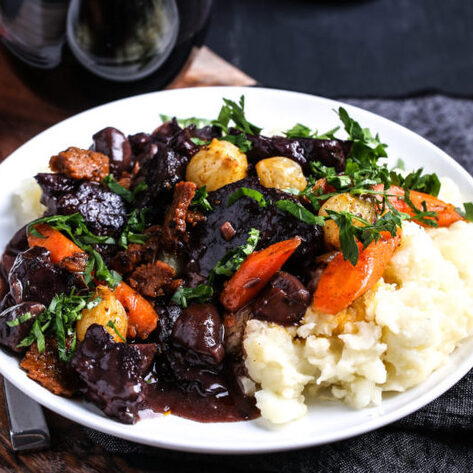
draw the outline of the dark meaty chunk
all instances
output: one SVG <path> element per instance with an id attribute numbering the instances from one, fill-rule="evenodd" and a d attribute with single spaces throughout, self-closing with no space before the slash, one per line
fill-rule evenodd
<path id="1" fill-rule="evenodd" d="M 304 315 L 306 310 L 310 303 L 311 296 L 309 292 L 301 282 L 294 276 L 286 272 L 281 271 L 276 273 L 265 288 L 252 305 L 252 310 L 256 318 L 276 323 L 282 325 L 293 325 L 298 323 Z"/>
<path id="2" fill-rule="evenodd" d="M 61 152 L 57 155 L 51 157 L 49 164 L 52 171 L 63 174 L 73 179 L 101 182 L 110 171 L 109 162 L 109 158 L 101 153 L 74 147 L 71 147 L 66 150 Z"/>
<path id="3" fill-rule="evenodd" d="M 19 343 L 28 335 L 36 316 L 42 312 L 45 308 L 43 304 L 32 302 L 24 302 L 7 309 L 0 313 L 0 344 L 5 346 L 16 352 L 21 353 L 27 350 L 27 347 L 18 347 Z M 32 316 L 29 319 L 24 321 L 18 325 L 12 327 L 7 324 L 28 313 Z"/>
<path id="4" fill-rule="evenodd" d="M 1 273 L 1 270 L 0 273 L 0 300 L 4 300 L 3 299 L 9 290 L 9 286 L 7 282 Z"/>
<path id="5" fill-rule="evenodd" d="M 323 235 L 321 227 L 317 225 L 309 225 L 288 214 L 280 211 L 273 203 L 282 199 L 297 201 L 293 196 L 278 190 L 266 188 L 260 185 L 257 178 L 246 178 L 240 181 L 230 184 L 210 193 L 208 199 L 214 210 L 208 214 L 206 222 L 189 229 L 189 242 L 187 246 L 189 261 L 185 270 L 186 277 L 190 280 L 201 280 L 207 278 L 210 272 L 216 264 L 228 251 L 246 243 L 251 227 L 260 230 L 260 237 L 256 250 L 265 248 L 272 244 L 298 236 L 303 240 L 289 262 L 296 272 L 303 269 L 305 265 L 314 261 L 315 257 L 323 251 Z M 231 206 L 227 207 L 228 197 L 240 187 L 246 187 L 254 189 L 262 193 L 267 200 L 273 202 L 262 210 L 256 201 L 247 197 L 241 198 Z M 225 222 L 229 222 L 236 232 L 235 236 L 228 242 L 222 235 L 220 229 Z"/>
<path id="6" fill-rule="evenodd" d="M 112 264 L 113 269 L 117 271 L 122 274 L 127 274 L 133 272 L 142 261 L 143 244 L 130 244 L 126 250 L 118 252 L 113 259 Z"/>
<path id="7" fill-rule="evenodd" d="M 82 390 L 86 397 L 99 406 L 105 414 L 127 424 L 135 423 L 139 411 L 144 405 L 147 384 L 142 378 L 149 370 L 156 353 L 156 344 L 136 345 L 121 343 L 114 343 L 111 337 L 101 325 L 93 324 L 88 328 L 84 340 L 73 356 L 70 365 L 77 373 L 85 386 Z"/>
<path id="8" fill-rule="evenodd" d="M 176 289 L 173 284 L 173 280 L 175 276 L 175 270 L 167 264 L 161 261 L 156 261 L 158 262 L 141 265 L 131 274 L 129 282 L 131 286 L 141 294 L 148 297 L 153 298 L 163 295 Z"/>
<path id="9" fill-rule="evenodd" d="M 127 208 L 122 198 L 99 183 L 74 181 L 63 176 L 54 174 L 40 173 L 35 177 L 42 190 L 41 202 L 48 207 L 48 214 L 55 214 L 68 215 L 78 212 L 82 215 L 91 231 L 100 235 L 118 235 L 125 225 L 127 218 Z"/>
<path id="10" fill-rule="evenodd" d="M 235 358 L 240 358 L 242 354 L 242 346 L 243 338 L 247 322 L 254 317 L 251 305 L 247 305 L 234 313 L 227 313 L 224 318 L 225 336 L 225 352 Z"/>
<path id="11" fill-rule="evenodd" d="M 144 244 L 130 244 L 127 249 L 117 253 L 113 259 L 112 264 L 113 268 L 122 274 L 127 274 L 132 272 L 141 264 L 152 263 L 156 262 L 160 246 L 161 226 L 155 225 L 145 230 L 145 233 L 148 238 Z"/>
<path id="12" fill-rule="evenodd" d="M 110 169 L 117 179 L 123 172 L 131 171 L 132 166 L 133 166 L 131 146 L 126 136 L 118 129 L 111 127 L 107 127 L 93 135 L 94 145 L 95 151 L 102 153 L 110 158 Z"/>
<path id="13" fill-rule="evenodd" d="M 170 343 L 170 339 L 173 329 L 175 323 L 177 319 L 181 314 L 183 310 L 181 307 L 171 302 L 171 303 L 158 306 L 156 310 L 159 316 L 157 327 L 157 333 L 158 339 L 160 346 L 160 350 L 163 352 L 169 349 Z"/>
<path id="14" fill-rule="evenodd" d="M 172 334 L 173 344 L 185 352 L 185 357 L 189 364 L 196 366 L 219 365 L 223 360 L 225 352 L 223 345 L 223 340 L 224 330 L 217 310 L 214 305 L 208 303 L 204 304 L 194 304 L 185 309 L 175 323 Z"/>
<path id="15" fill-rule="evenodd" d="M 67 397 L 72 397 L 78 390 L 78 381 L 76 376 L 68 364 L 60 360 L 58 356 L 56 339 L 53 337 L 46 338 L 46 349 L 41 353 L 38 351 L 36 343 L 31 346 L 20 363 L 20 366 L 26 371 L 28 376 L 55 394 Z"/>
<path id="16" fill-rule="evenodd" d="M 138 153 L 136 158 L 140 165 L 140 170 L 133 179 L 132 188 L 144 180 L 148 185 L 148 190 L 139 200 L 139 206 L 153 208 L 154 213 L 153 217 L 157 219 L 161 218 L 166 207 L 171 202 L 173 188 L 180 181 L 184 180 L 186 168 L 192 156 L 200 149 L 192 142 L 191 138 L 196 137 L 203 139 L 210 139 L 221 135 L 220 130 L 216 127 L 206 127 L 198 130 L 194 125 L 182 129 L 174 119 L 160 126 L 150 137 L 152 144 L 148 143 L 148 138 L 143 135 L 130 137 L 134 153 Z M 156 149 L 154 153 L 153 145 Z"/>
<path id="17" fill-rule="evenodd" d="M 161 242 L 168 251 L 174 252 L 182 246 L 183 238 L 185 238 L 186 226 L 186 218 L 189 207 L 195 194 L 196 186 L 193 182 L 188 182 L 184 181 L 178 183 L 175 187 L 173 200 L 164 220 L 163 230 Z"/>
<path id="18" fill-rule="evenodd" d="M 247 153 L 248 160 L 254 163 L 262 159 L 274 156 L 283 156 L 294 160 L 300 165 L 305 173 L 311 173 L 310 162 L 318 161 L 326 166 L 335 167 L 337 172 L 341 172 L 345 170 L 346 164 L 346 160 L 352 148 L 353 142 L 349 141 L 305 138 L 289 138 L 278 136 L 270 137 L 266 137 L 259 135 L 246 135 L 252 144 L 251 148 Z"/>
<path id="19" fill-rule="evenodd" d="M 26 225 L 16 232 L 7 245 L 4 253 L 3 254 L 0 266 L 0 273 L 4 275 L 5 280 L 8 280 L 8 275 L 18 254 L 27 250 L 29 246 L 27 239 L 26 230 Z"/>
<path id="20" fill-rule="evenodd" d="M 70 293 L 73 288 L 80 284 L 78 277 L 59 267 L 51 263 L 48 250 L 41 247 L 33 247 L 28 250 L 18 255 L 12 268 L 9 275 L 10 293 L 17 304 L 28 301 L 38 302 L 48 306 L 55 295 L 65 293 Z"/>
<path id="21" fill-rule="evenodd" d="M 1 313 L 5 310 L 15 305 L 15 301 L 9 291 L 0 302 L 0 313 Z"/>

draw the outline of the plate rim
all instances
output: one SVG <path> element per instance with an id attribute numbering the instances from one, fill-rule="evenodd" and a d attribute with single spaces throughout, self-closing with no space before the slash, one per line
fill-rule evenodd
<path id="1" fill-rule="evenodd" d="M 469 361 L 460 370 L 456 369 L 453 374 L 443 379 L 435 386 L 417 398 L 381 417 L 375 417 L 363 423 L 361 428 L 356 425 L 329 433 L 321 440 L 300 439 L 291 441 L 291 445 L 282 445 L 278 444 L 235 448 L 231 449 L 217 445 L 207 446 L 191 446 L 168 441 L 144 438 L 139 438 L 132 432 L 124 429 L 117 432 L 103 415 L 90 412 L 92 419 L 84 419 L 54 404 L 54 399 L 59 398 L 35 382 L 36 390 L 30 390 L 28 384 L 32 381 L 25 376 L 19 378 L 0 362 L 0 373 L 13 384 L 39 403 L 60 415 L 89 428 L 133 442 L 154 447 L 197 453 L 226 454 L 253 454 L 292 450 L 321 445 L 364 434 L 385 426 L 410 414 L 430 403 L 452 387 L 473 368 L 473 349 L 467 357 Z M 342 101 L 294 91 L 256 87 L 215 86 L 202 88 L 185 88 L 151 92 L 124 98 L 93 107 L 65 119 L 40 132 L 9 154 L 0 164 L 1 171 L 5 162 L 11 162 L 10 158 L 21 153 L 23 149 L 42 136 L 53 132 L 58 128 L 87 114 L 94 114 L 103 109 L 141 98 L 184 93 L 198 93 L 202 92 L 224 96 L 226 90 L 233 94 L 237 92 L 244 93 L 251 89 L 263 94 L 296 96 L 304 100 L 312 100 L 338 107 L 340 105 L 356 111 L 360 115 L 369 116 L 373 119 L 383 122 L 396 131 L 409 135 L 416 140 L 424 147 L 434 152 L 445 161 L 467 180 L 473 191 L 473 178 L 461 165 L 445 152 L 422 136 L 395 122 L 375 113 Z M 14 358 L 9 352 L 2 351 L 7 357 Z M 123 426 L 123 424 L 112 420 L 113 425 Z M 97 425 L 104 421 L 103 425 Z"/>

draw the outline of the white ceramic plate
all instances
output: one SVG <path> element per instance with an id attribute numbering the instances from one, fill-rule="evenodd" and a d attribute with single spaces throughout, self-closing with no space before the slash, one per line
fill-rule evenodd
<path id="1" fill-rule="evenodd" d="M 313 402 L 306 418 L 284 427 L 270 428 L 260 420 L 248 422 L 203 424 L 170 415 L 140 421 L 134 425 L 124 425 L 105 417 L 96 407 L 84 402 L 68 400 L 54 395 L 27 377 L 19 367 L 17 359 L 0 350 L 0 372 L 28 395 L 50 409 L 74 421 L 97 430 L 139 443 L 179 450 L 218 453 L 251 453 L 284 450 L 326 443 L 357 435 L 380 427 L 396 420 L 422 407 L 443 393 L 465 375 L 473 366 L 473 340 L 468 339 L 451 355 L 447 364 L 435 372 L 422 384 L 404 393 L 386 397 L 379 408 L 354 410 L 335 402 Z M 212 118 L 216 117 L 224 97 L 236 99 L 245 94 L 249 120 L 268 129 L 286 129 L 298 121 L 320 130 L 328 130 L 339 124 L 333 109 L 339 106 L 339 102 L 292 92 L 253 88 L 202 88 L 159 92 L 125 99 L 90 110 L 55 125 L 19 148 L 0 167 L 0 250 L 19 226 L 12 208 L 12 197 L 22 179 L 27 178 L 46 165 L 50 156 L 70 146 L 88 147 L 95 132 L 107 126 L 113 126 L 128 134 L 144 131 L 151 132 L 160 122 L 159 113 L 180 117 L 199 116 Z M 389 152 L 393 165 L 400 156 L 405 161 L 407 169 L 424 166 L 425 170 L 453 178 L 463 191 L 465 201 L 473 201 L 473 179 L 468 173 L 442 151 L 414 133 L 383 118 L 346 104 L 347 111 L 362 124 L 380 133 L 382 140 L 389 145 Z"/>

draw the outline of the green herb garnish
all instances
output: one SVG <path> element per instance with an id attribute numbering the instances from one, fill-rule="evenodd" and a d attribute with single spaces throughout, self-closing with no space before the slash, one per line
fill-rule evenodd
<path id="1" fill-rule="evenodd" d="M 191 203 L 192 208 L 193 207 L 200 207 L 200 209 L 204 211 L 209 212 L 213 210 L 212 206 L 208 200 L 208 193 L 205 186 L 202 187 L 197 189 L 195 193 L 194 197 Z"/>
<path id="2" fill-rule="evenodd" d="M 439 193 L 441 185 L 439 178 L 435 173 L 429 174 L 422 174 L 423 170 L 422 167 L 416 171 L 409 173 L 405 178 L 400 174 L 393 171 L 390 172 L 390 180 L 392 185 L 396 185 L 404 188 L 429 194 L 437 197 Z"/>
<path id="3" fill-rule="evenodd" d="M 262 193 L 254 189 L 244 187 L 240 187 L 235 191 L 228 197 L 227 206 L 229 207 L 233 205 L 237 201 L 243 197 L 247 197 L 254 200 L 258 203 L 260 207 L 266 207 L 268 203 L 264 197 Z"/>
<path id="4" fill-rule="evenodd" d="M 464 208 L 464 217 L 467 221 L 472 222 L 473 222 L 473 203 L 471 202 L 466 202 L 463 204 Z"/>
<path id="5" fill-rule="evenodd" d="M 308 126 L 298 123 L 288 130 L 283 134 L 288 138 L 301 138 L 324 139 L 335 139 L 334 135 L 341 127 L 336 127 L 324 133 L 319 134 L 317 130 L 312 131 Z"/>
<path id="6" fill-rule="evenodd" d="M 310 225 L 324 225 L 325 218 L 321 216 L 317 216 L 308 210 L 302 205 L 289 200 L 280 200 L 275 203 L 277 208 L 284 212 L 288 213 L 292 215 L 298 219 Z"/>
<path id="7" fill-rule="evenodd" d="M 121 234 L 118 240 L 118 245 L 127 250 L 129 244 L 132 243 L 143 244 L 148 240 L 149 236 L 143 233 L 146 227 L 145 216 L 148 209 L 143 209 L 141 210 L 135 209 L 130 215 L 124 229 Z"/>
<path id="8" fill-rule="evenodd" d="M 13 320 L 5 322 L 10 327 L 14 327 L 19 325 L 23 323 L 32 318 L 32 314 L 29 312 L 26 313 Z"/>
<path id="9" fill-rule="evenodd" d="M 195 299 L 198 303 L 202 303 L 206 302 L 212 298 L 214 291 L 210 285 L 202 284 L 194 288 L 187 288 L 181 287 L 177 289 L 172 298 L 172 301 L 177 304 L 184 308 L 188 308 L 188 301 Z"/>
<path id="10" fill-rule="evenodd" d="M 118 330 L 116 326 L 115 321 L 111 320 L 109 320 L 106 325 L 108 327 L 112 328 L 117 335 L 122 341 L 126 343 L 126 340 L 121 334 Z"/>
<path id="11" fill-rule="evenodd" d="M 141 182 L 137 185 L 133 191 L 129 190 L 118 183 L 115 179 L 111 173 L 103 179 L 103 183 L 107 185 L 110 190 L 121 197 L 127 202 L 130 203 L 134 202 L 138 194 L 143 192 L 147 190 L 148 186 L 145 182 Z"/>
<path id="12" fill-rule="evenodd" d="M 190 140 L 193 143 L 198 146 L 205 146 L 209 144 L 211 142 L 207 140 L 203 140 L 197 137 L 191 137 Z"/>
<path id="13" fill-rule="evenodd" d="M 260 231 L 254 228 L 249 231 L 249 236 L 247 240 L 247 243 L 227 252 L 221 260 L 219 260 L 213 270 L 213 273 L 230 277 L 237 271 L 243 262 L 255 249 L 259 241 Z"/>
<path id="14" fill-rule="evenodd" d="M 63 294 L 55 296 L 48 307 L 42 312 L 36 316 L 32 327 L 28 336 L 21 341 L 18 347 L 27 347 L 36 342 L 39 353 L 45 350 L 45 332 L 50 329 L 56 334 L 59 357 L 62 361 L 68 362 L 74 353 L 76 345 L 76 332 L 75 327 L 76 323 L 82 316 L 82 310 L 87 307 L 91 300 L 92 294 L 85 296 L 75 295 L 73 290 L 70 295 Z M 66 338 L 72 337 L 69 350 L 66 347 Z"/>

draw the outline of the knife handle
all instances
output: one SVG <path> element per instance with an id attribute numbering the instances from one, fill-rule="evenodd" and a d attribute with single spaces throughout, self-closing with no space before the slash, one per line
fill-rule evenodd
<path id="1" fill-rule="evenodd" d="M 11 444 L 14 451 L 23 451 L 33 449 L 49 448 L 50 440 L 50 436 L 49 431 L 42 408 L 38 403 L 27 396 L 3 377 L 3 384 L 10 431 Z"/>

